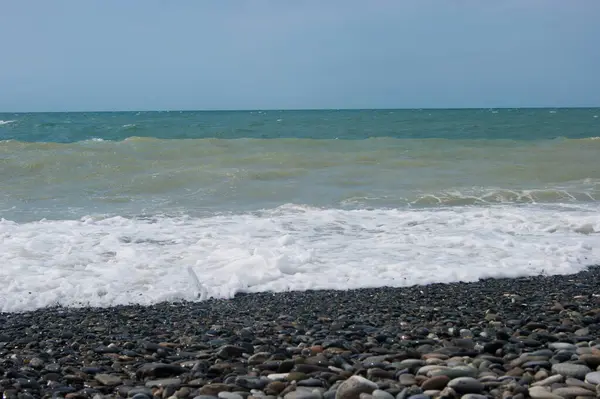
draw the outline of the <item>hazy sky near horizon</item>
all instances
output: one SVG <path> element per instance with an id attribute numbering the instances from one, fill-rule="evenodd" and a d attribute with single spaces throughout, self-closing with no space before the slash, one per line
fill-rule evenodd
<path id="1" fill-rule="evenodd" d="M 303 1 L 259 0 L 54 0 L 6 0 L 0 4 L 0 112 L 35 111 L 209 109 L 366 108 L 570 106 L 600 106 L 600 0 L 522 0 L 483 1 L 469 0 L 307 0 Z"/>

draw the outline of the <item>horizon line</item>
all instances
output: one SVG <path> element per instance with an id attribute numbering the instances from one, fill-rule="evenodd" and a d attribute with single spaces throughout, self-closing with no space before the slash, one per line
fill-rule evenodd
<path id="1" fill-rule="evenodd" d="M 498 107 L 408 107 L 404 108 L 396 107 L 370 108 L 267 108 L 245 109 L 241 108 L 237 109 L 233 108 L 229 109 L 225 108 L 221 109 L 140 109 L 114 110 L 108 110 L 46 111 L 0 111 L 0 114 L 23 114 L 46 113 L 121 113 L 144 112 L 152 113 L 173 112 L 288 112 L 341 111 L 426 111 L 457 110 L 503 110 L 552 109 L 556 110 L 565 109 L 593 109 L 600 108 L 600 106 L 527 106 L 519 107 L 502 106 Z"/>

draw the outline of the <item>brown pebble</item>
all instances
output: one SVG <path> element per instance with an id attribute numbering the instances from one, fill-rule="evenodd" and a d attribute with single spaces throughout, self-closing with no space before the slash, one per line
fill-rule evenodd
<path id="1" fill-rule="evenodd" d="M 524 371 L 523 369 L 519 367 L 515 367 L 507 372 L 506 375 L 511 376 L 519 376 L 523 375 Z"/>
<path id="2" fill-rule="evenodd" d="M 549 376 L 547 371 L 543 369 L 541 369 L 534 375 L 534 379 L 537 381 L 540 381 L 545 379 Z"/>
<path id="3" fill-rule="evenodd" d="M 449 358 L 447 355 L 439 353 L 430 353 L 422 355 L 424 356 L 421 357 L 426 360 L 427 359 L 434 358 L 443 360 L 447 360 Z"/>
<path id="4" fill-rule="evenodd" d="M 224 391 L 230 391 L 230 386 L 226 384 L 220 383 L 215 383 L 211 384 L 208 384 L 199 389 L 199 394 L 202 395 L 218 396 L 218 393 Z"/>
<path id="5" fill-rule="evenodd" d="M 305 373 L 301 372 L 290 372 L 287 377 L 286 379 L 289 381 L 298 381 L 307 379 L 308 377 Z"/>
<path id="6" fill-rule="evenodd" d="M 417 385 L 421 385 L 424 381 L 428 380 L 428 377 L 423 375 L 418 375 L 414 377 L 417 383 Z"/>
<path id="7" fill-rule="evenodd" d="M 190 389 L 186 387 L 183 387 L 181 388 L 175 392 L 175 396 L 178 398 L 186 398 L 191 395 L 191 391 Z"/>
<path id="8" fill-rule="evenodd" d="M 296 385 L 294 384 L 290 384 L 280 393 L 279 397 L 283 397 L 284 396 L 290 392 L 292 392 L 296 390 Z"/>
<path id="9" fill-rule="evenodd" d="M 277 395 L 283 391 L 286 387 L 286 384 L 280 381 L 275 381 L 270 383 L 266 386 L 265 391 L 268 394 L 272 394 Z"/>
<path id="10" fill-rule="evenodd" d="M 332 347 L 325 349 L 324 352 L 325 354 L 336 355 L 352 354 L 353 353 L 347 350 L 347 349 Z"/>
<path id="11" fill-rule="evenodd" d="M 587 364 L 590 368 L 594 369 L 600 366 L 600 355 L 586 354 L 579 356 L 579 359 Z"/>
<path id="12" fill-rule="evenodd" d="M 425 391 L 430 390 L 440 390 L 444 389 L 450 380 L 451 379 L 447 376 L 443 375 L 440 375 L 429 378 L 421 384 L 421 388 Z"/>

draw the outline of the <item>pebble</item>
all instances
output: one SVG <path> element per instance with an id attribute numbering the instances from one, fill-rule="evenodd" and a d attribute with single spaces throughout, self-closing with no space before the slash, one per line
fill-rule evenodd
<path id="1" fill-rule="evenodd" d="M 533 386 L 528 389 L 529 396 L 534 399 L 562 399 L 562 396 L 560 396 L 541 386 Z"/>
<path id="2" fill-rule="evenodd" d="M 472 367 L 460 367 L 448 368 L 433 370 L 428 373 L 429 376 L 439 376 L 441 375 L 449 377 L 451 379 L 462 377 L 474 377 L 478 375 L 478 370 Z"/>
<path id="3" fill-rule="evenodd" d="M 415 385 L 416 383 L 415 377 L 411 374 L 403 374 L 399 376 L 399 382 L 401 385 L 408 386 Z"/>
<path id="4" fill-rule="evenodd" d="M 322 394 L 318 391 L 299 390 L 295 390 L 295 391 L 290 392 L 285 395 L 284 396 L 285 399 L 322 399 Z"/>
<path id="5" fill-rule="evenodd" d="M 580 380 L 573 378 L 567 378 L 565 382 L 566 385 L 571 386 L 576 386 L 584 388 L 590 390 L 594 391 L 595 390 L 595 386 L 594 384 L 590 384 Z"/>
<path id="6" fill-rule="evenodd" d="M 552 393 L 561 397 L 569 398 L 574 397 L 595 397 L 596 393 L 580 387 L 569 386 L 571 387 L 564 387 L 553 389 Z"/>
<path id="7" fill-rule="evenodd" d="M 586 354 L 579 356 L 579 360 L 580 360 L 587 364 L 590 368 L 595 369 L 600 366 L 600 355 Z"/>
<path id="8" fill-rule="evenodd" d="M 166 378 L 168 379 L 151 380 L 146 382 L 145 386 L 150 388 L 155 387 L 175 386 L 179 386 L 181 384 L 181 380 L 177 378 Z"/>
<path id="9" fill-rule="evenodd" d="M 349 378 L 342 383 L 338 388 L 336 394 L 335 399 L 359 399 L 360 393 L 366 393 L 371 394 L 374 390 L 378 388 L 375 383 L 363 377 L 355 375 Z"/>
<path id="10" fill-rule="evenodd" d="M 423 382 L 422 386 L 421 384 L 422 389 L 427 390 L 441 390 L 445 388 L 450 380 L 450 378 L 444 375 L 438 375 L 440 376 L 435 376 L 430 378 Z"/>
<path id="11" fill-rule="evenodd" d="M 108 386 L 116 386 L 122 384 L 122 380 L 120 377 L 112 375 L 106 374 L 96 374 L 94 378 L 103 385 Z"/>
<path id="12" fill-rule="evenodd" d="M 240 395 L 232 392 L 224 391 L 222 391 L 218 393 L 218 398 L 223 399 L 242 399 L 244 398 Z"/>
<path id="13" fill-rule="evenodd" d="M 553 367 L 550 369 L 555 373 L 568 377 L 572 377 L 580 379 L 584 379 L 586 375 L 592 371 L 589 367 L 583 365 L 567 363 L 558 363 L 551 366 Z"/>
<path id="14" fill-rule="evenodd" d="M 585 375 L 585 382 L 596 385 L 600 385 L 600 371 L 595 371 L 597 372 L 591 372 Z"/>
<path id="15" fill-rule="evenodd" d="M 548 344 L 549 349 L 559 350 L 566 350 L 575 352 L 577 350 L 577 346 L 573 344 L 569 343 L 561 342 L 555 342 Z"/>
<path id="16" fill-rule="evenodd" d="M 453 379 L 449 381 L 448 386 L 458 393 L 462 394 L 473 393 L 479 393 L 484 390 L 484 386 L 481 382 L 474 378 L 470 377 L 459 377 Z"/>
<path id="17" fill-rule="evenodd" d="M 267 378 L 274 381 L 279 381 L 286 380 L 288 377 L 290 373 L 274 373 L 268 375 Z"/>
<path id="18" fill-rule="evenodd" d="M 564 380 L 564 376 L 560 375 L 552 375 L 543 380 L 533 383 L 532 386 L 548 386 L 553 384 L 562 382 Z"/>
<path id="19" fill-rule="evenodd" d="M 375 389 L 371 394 L 374 399 L 394 399 L 394 396 L 388 392 L 385 391 L 380 389 Z"/>

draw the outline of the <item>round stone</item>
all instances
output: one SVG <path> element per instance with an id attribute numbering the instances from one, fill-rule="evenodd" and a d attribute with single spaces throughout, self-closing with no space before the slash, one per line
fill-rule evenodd
<path id="1" fill-rule="evenodd" d="M 459 367 L 448 368 L 433 370 L 427 374 L 431 376 L 445 375 L 451 379 L 454 379 L 462 377 L 476 377 L 478 370 L 472 367 L 466 366 L 457 366 Z"/>
<path id="2" fill-rule="evenodd" d="M 533 383 L 532 386 L 548 386 L 553 384 L 562 382 L 564 380 L 564 376 L 557 374 L 558 375 L 553 375 L 548 377 L 543 380 Z"/>
<path id="3" fill-rule="evenodd" d="M 218 393 L 218 398 L 223 399 L 244 399 L 238 394 L 233 393 L 231 392 L 223 391 Z"/>
<path id="4" fill-rule="evenodd" d="M 385 391 L 379 389 L 375 389 L 371 394 L 374 399 L 394 399 L 394 396 L 391 394 Z"/>
<path id="5" fill-rule="evenodd" d="M 95 380 L 101 383 L 102 385 L 107 386 L 114 386 L 119 385 L 123 382 L 122 381 L 120 377 L 112 375 L 108 374 L 96 374 L 95 376 Z"/>
<path id="6" fill-rule="evenodd" d="M 481 393 L 484 389 L 484 385 L 479 381 L 474 378 L 470 377 L 458 377 L 460 378 L 455 378 L 451 380 L 448 384 L 449 387 L 453 389 L 458 393 L 462 394 L 473 393 Z"/>
<path id="7" fill-rule="evenodd" d="M 541 386 L 533 386 L 535 387 L 530 387 L 528 390 L 529 396 L 534 399 L 562 399 L 562 397 L 558 395 L 554 394 L 547 389 Z"/>
<path id="8" fill-rule="evenodd" d="M 567 387 L 563 387 L 555 389 L 552 392 L 553 394 L 568 398 L 573 397 L 595 397 L 596 393 L 588 390 L 584 388 L 576 386 L 571 386 Z"/>
<path id="9" fill-rule="evenodd" d="M 404 386 L 411 386 L 416 384 L 416 382 L 415 377 L 411 374 L 401 374 L 399 377 L 399 383 Z"/>
<path id="10" fill-rule="evenodd" d="M 424 360 L 418 359 L 407 359 L 397 363 L 397 367 L 400 369 L 406 369 L 404 368 L 411 369 L 416 369 L 426 364 Z"/>
<path id="11" fill-rule="evenodd" d="M 583 380 L 587 374 L 591 372 L 591 369 L 588 367 L 583 365 L 567 363 L 558 363 L 553 365 L 552 366 L 552 372 L 563 375 L 563 376 L 577 378 Z"/>
<path id="12" fill-rule="evenodd" d="M 145 386 L 149 388 L 156 387 L 178 386 L 181 385 L 181 380 L 178 378 L 166 378 L 168 379 L 151 380 L 146 382 Z"/>
<path id="13" fill-rule="evenodd" d="M 421 386 L 422 389 L 426 391 L 429 390 L 441 390 L 445 388 L 450 380 L 451 379 L 447 376 L 443 375 L 438 375 L 440 376 L 434 376 L 423 382 Z"/>
<path id="14" fill-rule="evenodd" d="M 597 372 L 591 372 L 586 374 L 585 377 L 585 382 L 596 385 L 600 385 L 600 371 L 595 371 Z"/>
<path id="15" fill-rule="evenodd" d="M 582 355 L 581 355 L 579 359 L 586 363 L 590 368 L 595 369 L 600 366 L 600 355 L 586 354 Z"/>
<path id="16" fill-rule="evenodd" d="M 288 393 L 284 395 L 284 399 L 321 399 L 322 395 L 318 392 L 312 391 L 297 390 Z"/>
<path id="17" fill-rule="evenodd" d="M 375 383 L 365 378 L 360 376 L 354 375 L 343 382 L 338 388 L 336 394 L 335 399 L 359 399 L 361 393 L 366 393 L 370 394 L 379 387 Z"/>
<path id="18" fill-rule="evenodd" d="M 548 345 L 549 349 L 560 350 L 566 350 L 573 351 L 573 352 L 577 350 L 577 347 L 573 344 L 569 343 L 557 342 L 553 342 Z"/>

